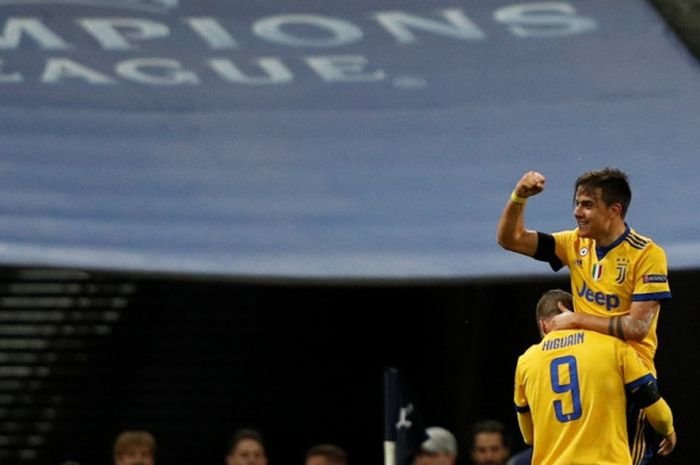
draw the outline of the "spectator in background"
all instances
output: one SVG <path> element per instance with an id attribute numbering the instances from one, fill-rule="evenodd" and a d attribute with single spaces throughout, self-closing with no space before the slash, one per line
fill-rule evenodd
<path id="1" fill-rule="evenodd" d="M 155 465 L 155 460 L 156 443 L 154 437 L 151 433 L 144 431 L 126 431 L 119 434 L 114 442 L 113 453 L 114 461 L 115 465 Z"/>
<path id="2" fill-rule="evenodd" d="M 504 465 L 509 457 L 510 453 L 511 438 L 506 429 L 504 424 L 498 421 L 488 419 L 475 423 L 470 430 L 470 457 L 474 465 Z"/>
<path id="3" fill-rule="evenodd" d="M 338 446 L 330 444 L 320 444 L 312 447 L 307 451 L 305 465 L 347 465 L 348 461 L 346 452 Z"/>
<path id="4" fill-rule="evenodd" d="M 457 442 L 453 434 L 449 431 L 443 428 L 434 426 L 426 429 L 426 433 L 429 438 L 423 442 L 420 449 L 415 458 L 414 465 L 454 465 L 457 457 Z"/>
<path id="5" fill-rule="evenodd" d="M 226 457 L 226 465 L 267 465 L 267 458 L 264 446 L 262 435 L 256 430 L 248 428 L 243 428 L 235 432 L 232 438 L 228 455 Z"/>

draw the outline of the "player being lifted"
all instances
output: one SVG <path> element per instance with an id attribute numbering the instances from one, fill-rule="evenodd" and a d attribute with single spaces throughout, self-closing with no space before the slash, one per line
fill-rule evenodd
<path id="1" fill-rule="evenodd" d="M 515 373 L 514 396 L 519 426 L 525 442 L 534 445 L 532 463 L 540 465 L 571 464 L 632 464 L 632 459 L 628 445 L 626 422 L 626 401 L 628 396 L 643 410 L 656 431 L 664 438 L 660 443 L 659 455 L 666 456 L 672 451 L 676 443 L 672 413 L 669 406 L 659 393 L 656 381 L 629 344 L 616 338 L 584 329 L 549 330 L 549 324 L 560 311 L 557 304 L 563 303 L 565 307 L 572 307 L 572 294 L 555 288 L 543 294 L 536 306 L 536 318 L 542 340 L 519 357 Z"/>
<path id="2" fill-rule="evenodd" d="M 498 243 L 506 249 L 548 262 L 556 272 L 564 266 L 569 267 L 575 312 L 564 312 L 553 319 L 551 330 L 582 328 L 616 336 L 629 342 L 655 377 L 656 371 L 653 360 L 657 345 L 656 328 L 661 301 L 672 298 L 667 278 L 667 263 L 663 249 L 628 226 L 624 219 L 631 200 L 631 191 L 626 174 L 618 169 L 606 168 L 601 170 L 586 172 L 577 179 L 574 188 L 574 215 L 577 225 L 576 229 L 552 234 L 526 229 L 524 215 L 527 199 L 543 191 L 546 180 L 542 174 L 532 171 L 524 174 L 515 187 L 500 217 L 497 234 Z M 635 464 L 645 463 L 652 452 L 646 448 L 643 434 L 633 434 L 644 426 L 642 412 L 630 419 L 631 449 Z"/>

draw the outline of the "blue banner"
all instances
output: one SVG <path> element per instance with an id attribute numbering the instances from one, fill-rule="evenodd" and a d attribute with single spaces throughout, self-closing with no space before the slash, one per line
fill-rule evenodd
<path id="1" fill-rule="evenodd" d="M 629 171 L 635 196 L 628 219 L 633 227 L 665 246 L 671 268 L 700 266 L 699 220 L 692 203 L 696 151 L 700 143 L 700 94 L 698 66 L 647 3 L 630 0 L 588 0 L 541 2 L 458 0 L 415 1 L 381 0 L 348 2 L 260 0 L 0 0 L 0 263 L 7 264 L 69 266 L 125 270 L 253 276 L 366 278 L 463 277 L 547 273 L 546 267 L 503 252 L 495 244 L 496 220 L 513 186 L 525 170 L 536 169 L 548 177 L 547 190 L 528 205 L 528 224 L 547 231 L 574 228 L 571 210 L 572 182 L 582 171 L 612 165 Z"/>

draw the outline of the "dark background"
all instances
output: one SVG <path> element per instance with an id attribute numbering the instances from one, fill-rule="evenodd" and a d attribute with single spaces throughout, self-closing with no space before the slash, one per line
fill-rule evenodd
<path id="1" fill-rule="evenodd" d="M 543 290 L 569 286 L 564 273 L 547 279 L 413 282 L 265 282 L 53 270 L 4 269 L 0 315 L 4 340 L 43 340 L 47 345 L 40 349 L 0 350 L 3 371 L 0 413 L 0 462 L 5 463 L 109 465 L 113 438 L 123 429 L 149 429 L 159 443 L 158 463 L 170 465 L 223 464 L 228 439 L 235 429 L 248 425 L 262 430 L 266 439 L 271 465 L 302 464 L 305 450 L 314 443 L 333 442 L 347 449 L 353 464 L 382 464 L 382 372 L 386 365 L 400 368 L 416 395 L 418 406 L 428 424 L 446 426 L 462 440 L 470 422 L 487 417 L 503 420 L 514 433 L 516 450 L 522 446 L 512 405 L 512 379 L 517 356 L 538 338 L 532 309 Z M 674 410 L 680 443 L 673 457 L 662 463 L 692 463 L 698 404 L 695 389 L 698 360 L 696 340 L 698 297 L 693 290 L 698 272 L 675 271 L 670 274 L 674 300 L 663 307 L 659 324 L 660 350 L 656 359 L 663 393 Z M 31 372 L 9 376 L 11 367 L 30 367 Z M 27 310 L 45 312 L 32 323 Z"/>

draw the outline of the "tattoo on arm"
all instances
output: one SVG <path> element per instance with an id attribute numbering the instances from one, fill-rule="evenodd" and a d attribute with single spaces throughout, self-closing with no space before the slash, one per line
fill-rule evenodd
<path id="1" fill-rule="evenodd" d="M 625 339 L 624 329 L 623 331 L 622 317 L 617 317 L 615 318 L 616 322 L 616 336 L 623 340 Z"/>
<path id="2" fill-rule="evenodd" d="M 619 316 L 610 318 L 608 329 L 608 333 L 613 336 L 617 337 L 623 340 L 625 339 L 623 327 L 622 322 L 622 318 Z"/>

